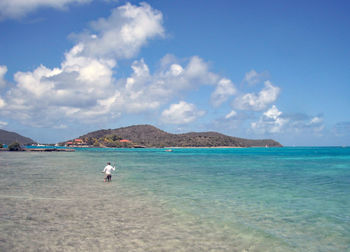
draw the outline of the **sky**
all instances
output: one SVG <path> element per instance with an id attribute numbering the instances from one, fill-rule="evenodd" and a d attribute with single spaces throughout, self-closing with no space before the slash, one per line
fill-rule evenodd
<path id="1" fill-rule="evenodd" d="M 116 128 L 139 124 L 150 124 L 171 133 L 215 131 L 232 136 L 254 139 L 274 139 L 286 146 L 350 146 L 350 18 L 350 2 L 337 0 L 332 1 L 226 0 L 164 0 L 142 1 L 86 0 L 0 0 L 0 128 L 18 133 L 41 143 L 55 143 L 71 139 L 95 130 Z"/>

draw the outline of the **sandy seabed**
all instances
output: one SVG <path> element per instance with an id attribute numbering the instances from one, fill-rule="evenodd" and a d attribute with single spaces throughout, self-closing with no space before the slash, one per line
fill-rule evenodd
<path id="1" fill-rule="evenodd" d="M 139 186 L 135 190 L 128 181 L 127 172 L 113 176 L 111 183 L 103 183 L 103 175 L 100 171 L 105 160 L 114 157 L 115 153 L 100 154 L 82 153 L 7 153 L 0 154 L 0 251 L 288 251 L 292 249 L 282 242 L 262 235 L 258 231 L 252 230 L 245 232 L 239 227 L 217 222 L 213 219 L 187 212 L 179 205 L 174 206 L 171 197 L 159 198 L 146 188 Z M 119 160 L 123 159 L 122 155 Z"/>
<path id="2" fill-rule="evenodd" d="M 51 154 L 27 153 L 6 153 L 6 156 L 1 156 L 0 179 L 0 251 L 211 251 L 259 251 L 256 246 L 259 242 L 253 239 L 243 239 L 240 233 L 233 233 L 231 229 L 225 231 L 225 227 L 216 227 L 214 223 L 209 223 L 197 216 L 183 215 L 175 209 L 168 208 L 166 202 L 152 198 L 147 191 L 136 192 L 124 187 L 118 180 L 123 179 L 114 175 L 111 183 L 103 183 L 103 174 L 92 174 L 88 171 L 69 168 L 73 166 L 86 166 L 85 161 L 78 161 L 67 153 L 64 159 L 59 157 L 62 153 Z"/>
<path id="3" fill-rule="evenodd" d="M 255 244 L 240 244 L 238 233 L 235 237 L 231 232 L 215 233 L 215 228 L 200 224 L 202 220 L 194 217 L 186 220 L 178 220 L 175 213 L 162 209 L 161 205 L 151 204 L 140 197 L 129 198 L 125 195 L 105 193 L 106 188 L 111 189 L 118 189 L 115 181 L 108 185 L 101 182 L 99 186 L 92 191 L 86 184 L 76 184 L 68 189 L 78 192 L 75 187 L 79 187 L 79 191 L 85 193 L 74 193 L 66 197 L 49 197 L 51 193 L 44 197 L 31 196 L 27 195 L 23 196 L 1 196 L 1 226 L 0 245 L 1 251 L 185 251 L 234 250 L 241 251 L 248 247 L 254 250 Z"/>

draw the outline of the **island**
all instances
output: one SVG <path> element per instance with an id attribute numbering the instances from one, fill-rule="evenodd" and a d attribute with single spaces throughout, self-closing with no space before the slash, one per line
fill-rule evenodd
<path id="1" fill-rule="evenodd" d="M 62 142 L 58 145 L 69 147 L 101 147 L 124 148 L 150 148 L 183 147 L 220 147 L 225 148 L 230 147 L 235 148 L 242 147 L 283 147 L 280 143 L 271 139 L 247 139 L 229 136 L 216 132 L 192 132 L 180 134 L 173 134 L 164 131 L 151 125 L 135 125 L 114 129 L 104 129 L 88 133 L 77 138 Z"/>

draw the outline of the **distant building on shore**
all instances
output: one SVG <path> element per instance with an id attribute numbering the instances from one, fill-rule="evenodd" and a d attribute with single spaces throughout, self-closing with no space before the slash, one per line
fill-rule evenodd
<path id="1" fill-rule="evenodd" d="M 68 147 L 82 147 L 88 145 L 81 139 L 73 139 L 75 140 L 66 142 L 65 146 Z"/>

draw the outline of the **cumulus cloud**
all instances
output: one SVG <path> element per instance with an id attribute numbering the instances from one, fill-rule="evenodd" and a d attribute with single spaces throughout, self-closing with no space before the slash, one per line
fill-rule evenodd
<path id="1" fill-rule="evenodd" d="M 135 56 L 143 45 L 150 39 L 158 36 L 160 37 L 164 36 L 164 29 L 162 25 L 163 18 L 161 12 L 152 8 L 151 6 L 146 3 L 141 3 L 139 7 L 129 3 L 114 9 L 108 18 L 101 18 L 98 20 L 91 23 L 91 31 L 76 35 L 79 41 L 84 44 L 84 49 L 80 54 L 96 57 L 115 57 L 119 59 L 124 58 L 130 58 Z"/>
<path id="2" fill-rule="evenodd" d="M 156 109 L 168 102 L 175 97 L 181 96 L 187 92 L 198 89 L 199 86 L 204 85 L 217 85 L 221 82 L 219 76 L 209 71 L 207 63 L 197 56 L 191 57 L 185 64 L 181 65 L 174 58 L 167 55 L 167 64 L 161 64 L 161 67 L 155 71 L 155 73 L 150 73 L 149 68 L 143 59 L 134 61 L 132 65 L 133 72 L 128 78 L 118 81 L 118 90 L 115 101 L 111 105 L 114 110 L 118 110 L 130 113 L 137 113 Z"/>
<path id="3" fill-rule="evenodd" d="M 223 78 L 218 83 L 215 90 L 212 94 L 211 97 L 211 101 L 213 105 L 213 106 L 217 107 L 221 105 L 223 103 L 227 101 L 229 97 L 235 94 L 236 94 L 236 89 L 231 81 L 231 80 Z"/>
<path id="4" fill-rule="evenodd" d="M 251 86 L 255 85 L 267 78 L 267 73 L 260 73 L 256 72 L 254 69 L 246 73 L 244 79 L 243 78 L 243 83 L 246 83 Z"/>
<path id="5" fill-rule="evenodd" d="M 186 69 L 186 74 L 189 78 L 196 79 L 202 82 L 207 83 L 213 83 L 217 81 L 218 80 L 218 76 L 208 71 L 209 66 L 200 57 L 196 56 L 193 56 Z"/>
<path id="6" fill-rule="evenodd" d="M 93 0 L 29 0 L 0 0 L 0 19 L 13 18 L 19 18 L 23 17 L 29 13 L 41 7 L 46 7 L 58 9 L 62 9 L 73 3 L 82 4 L 91 2 Z"/>
<path id="7" fill-rule="evenodd" d="M 219 107 L 238 92 L 231 80 L 210 71 L 210 64 L 200 57 L 196 56 L 178 60 L 174 55 L 167 55 L 162 58 L 158 68 L 151 72 L 144 59 L 135 59 L 131 65 L 131 73 L 125 78 L 120 78 L 116 72 L 119 60 L 134 58 L 141 48 L 152 39 L 164 36 L 163 20 L 162 13 L 145 3 L 135 6 L 128 3 L 113 10 L 110 16 L 91 23 L 88 31 L 75 35 L 76 44 L 64 54 L 63 61 L 56 68 L 51 68 L 41 65 L 32 71 L 26 72 L 18 72 L 14 74 L 14 82 L 0 98 L 0 115 L 10 118 L 14 118 L 24 124 L 39 127 L 45 126 L 49 127 L 64 128 L 71 122 L 90 123 L 102 122 L 129 114 L 157 113 L 171 101 L 182 100 L 190 92 L 196 91 L 204 85 L 209 85 L 213 90 L 211 97 L 211 102 L 214 107 Z M 227 121 L 238 121 L 236 109 L 259 111 L 263 110 L 277 99 L 280 89 L 265 80 L 265 87 L 258 93 L 250 93 L 239 96 L 234 100 L 234 110 L 221 118 Z M 184 124 L 192 122 L 204 115 L 205 111 L 199 109 L 193 104 L 182 101 L 171 105 L 161 113 L 161 120 L 166 123 L 177 124 Z M 6 66 L 0 66 L 0 85 L 4 85 L 4 76 L 7 70 Z M 247 80 L 252 82 L 258 73 L 252 72 Z M 268 112 L 265 117 L 275 120 Z"/>
<path id="8" fill-rule="evenodd" d="M 6 83 L 5 78 L 4 80 L 5 73 L 6 75 L 8 68 L 7 70 L 7 66 L 3 65 L 0 65 L 0 88 L 5 87 Z"/>
<path id="9" fill-rule="evenodd" d="M 260 134 L 266 134 L 264 133 L 272 134 L 285 133 L 298 134 L 303 132 L 307 132 L 316 135 L 320 135 L 324 129 L 323 119 L 321 115 L 311 117 L 307 115 L 303 114 L 297 114 L 285 115 L 274 105 L 262 114 L 258 121 L 251 123 L 251 128 L 255 133 Z"/>
<path id="10" fill-rule="evenodd" d="M 1 128 L 7 125 L 9 123 L 2 121 L 0 121 L 0 128 Z"/>
<path id="11" fill-rule="evenodd" d="M 129 43 L 135 43 L 135 38 L 129 42 L 124 42 L 116 50 L 111 47 L 105 48 L 96 46 L 95 50 L 100 48 L 102 52 L 93 51 L 89 48 L 92 40 L 99 40 L 102 46 L 104 35 L 91 36 L 91 39 L 82 38 L 72 49 L 65 53 L 63 61 L 59 67 L 50 69 L 42 65 L 31 72 L 17 72 L 14 76 L 15 85 L 6 93 L 1 104 L 4 109 L 0 113 L 6 116 L 15 118 L 23 123 L 38 127 L 43 126 L 55 126 L 55 122 L 59 119 L 68 121 L 91 122 L 105 120 L 132 113 L 153 112 L 173 99 L 178 97 L 182 97 L 184 93 L 196 90 L 202 85 L 212 85 L 222 91 L 215 93 L 220 100 L 226 99 L 223 89 L 230 94 L 234 94 L 234 87 L 230 80 L 224 79 L 218 75 L 209 71 L 209 64 L 199 57 L 194 56 L 181 63 L 173 56 L 167 54 L 161 61 L 160 68 L 151 74 L 148 66 L 143 59 L 135 60 L 131 66 L 132 71 L 129 77 L 118 79 L 114 70 L 119 59 L 133 55 L 147 40 L 162 34 L 163 27 L 157 32 L 150 28 L 148 35 L 142 31 L 138 46 L 125 55 L 121 52 L 129 50 Z M 145 19 L 149 17 L 151 24 L 155 20 L 161 26 L 161 15 L 146 4 L 135 6 L 128 4 L 118 8 L 112 14 L 113 18 L 102 19 L 97 22 L 102 34 L 107 33 L 114 27 L 116 20 L 123 21 L 117 25 L 119 29 L 112 31 L 117 35 L 123 36 L 123 27 L 127 27 L 132 34 L 136 33 L 129 29 L 144 30 Z M 200 110 L 195 113 L 186 112 L 184 121 L 191 121 L 194 116 L 199 116 L 203 114 Z M 119 15 L 121 17 L 127 12 L 131 12 L 127 18 L 115 18 Z M 142 22 L 133 20 L 139 18 Z"/>
<path id="12" fill-rule="evenodd" d="M 4 107 L 5 107 L 6 104 L 4 100 L 0 97 L 0 109 Z"/>
<path id="13" fill-rule="evenodd" d="M 314 134 L 315 133 L 321 133 L 324 129 L 325 127 L 323 123 L 323 118 L 319 116 L 314 116 L 316 117 L 312 117 L 310 121 L 306 124 L 306 127 L 311 128 Z"/>
<path id="14" fill-rule="evenodd" d="M 289 115 L 285 115 L 285 117 L 289 118 L 288 130 L 291 132 L 296 133 L 305 132 L 316 133 L 320 133 L 325 127 L 323 123 L 323 119 L 322 115 L 315 116 L 311 116 L 304 114 L 291 114 Z"/>
<path id="15" fill-rule="evenodd" d="M 164 59 L 163 62 L 159 77 L 166 80 L 168 87 L 174 90 L 183 90 L 195 88 L 205 84 L 213 85 L 217 83 L 220 79 L 218 75 L 209 71 L 209 65 L 201 58 L 197 56 L 192 56 L 189 60 L 186 66 L 182 66 L 172 59 L 167 58 L 167 64 L 164 64 Z"/>
<path id="16" fill-rule="evenodd" d="M 237 112 L 233 110 L 229 112 L 225 117 L 225 119 L 229 119 L 234 118 L 237 114 Z"/>
<path id="17" fill-rule="evenodd" d="M 198 110 L 194 104 L 188 103 L 184 101 L 180 101 L 179 103 L 170 105 L 170 107 L 162 112 L 161 117 L 162 115 L 162 121 L 166 123 L 175 124 L 185 124 L 190 123 L 194 121 L 205 114 L 205 111 L 199 110 Z"/>
<path id="18" fill-rule="evenodd" d="M 269 105 L 274 102 L 275 102 L 278 97 L 280 92 L 280 88 L 276 86 L 272 85 L 273 84 L 269 81 L 265 81 L 264 83 L 265 87 L 257 94 L 253 93 L 248 93 L 240 96 L 235 99 L 233 105 L 236 109 L 244 110 L 248 110 L 259 111 L 263 110 Z"/>
<path id="19" fill-rule="evenodd" d="M 314 117 L 310 120 L 309 125 L 314 125 L 319 124 L 323 122 L 323 118 L 319 117 L 320 116 L 316 116 Z"/>
<path id="20" fill-rule="evenodd" d="M 263 113 L 258 122 L 252 122 L 251 124 L 251 128 L 257 133 L 263 134 L 266 133 L 280 133 L 282 129 L 286 124 L 288 121 L 288 119 L 281 117 L 282 113 L 274 104 L 270 109 Z"/>
<path id="21" fill-rule="evenodd" d="M 124 96 L 128 88 L 118 90 L 118 83 L 113 76 L 117 60 L 125 56 L 120 52 L 129 50 L 128 57 L 134 53 L 150 39 L 158 35 L 155 29 L 164 30 L 161 26 L 161 15 L 146 4 L 135 6 L 127 4 L 115 9 L 110 18 L 98 20 L 95 25 L 99 33 L 95 38 L 79 40 L 75 46 L 65 54 L 64 60 L 59 67 L 51 69 L 41 65 L 31 72 L 17 72 L 14 76 L 15 85 L 3 96 L 0 102 L 2 109 L 1 114 L 18 119 L 23 123 L 38 126 L 53 124 L 54 119 L 61 118 L 76 120 L 89 120 L 101 116 L 118 116 L 121 111 L 113 111 L 112 108 L 123 102 Z M 105 36 L 112 33 L 115 38 L 120 37 L 123 42 L 115 49 L 111 46 L 104 47 L 103 44 L 107 42 Z M 138 66 L 133 66 L 135 76 L 142 78 Z M 129 41 L 125 41 L 125 28 L 132 36 Z M 91 43 L 92 39 L 100 42 L 95 44 Z M 133 93 L 135 100 L 138 94 Z M 132 85 L 129 81 L 124 85 Z M 144 26 L 151 25 L 152 29 Z M 115 25 L 118 29 L 112 30 Z M 155 106 L 153 101 L 150 106 Z M 2 73 L 6 69 L 2 67 Z M 155 25 L 157 21 L 159 26 Z"/>
<path id="22" fill-rule="evenodd" d="M 2 113 L 8 116 L 14 117 L 24 123 L 29 122 L 36 125 L 46 121 L 53 123 L 53 118 L 66 117 L 76 118 L 83 117 L 86 111 L 95 107 L 99 99 L 104 99 L 113 88 L 112 81 L 112 69 L 116 63 L 112 60 L 98 59 L 78 56 L 81 45 L 77 45 L 65 55 L 65 61 L 63 61 L 60 68 L 50 69 L 42 65 L 38 67 L 32 72 L 18 72 L 14 75 L 14 79 L 17 85 L 8 91 L 6 95 L 7 105 Z"/>
<path id="23" fill-rule="evenodd" d="M 156 110 L 174 98 L 183 96 L 184 92 L 195 90 L 201 85 L 217 85 L 231 81 L 221 78 L 208 70 L 207 63 L 195 55 L 183 65 L 170 61 L 151 74 L 148 66 L 143 59 L 134 61 L 131 66 L 132 72 L 130 76 L 124 79 L 113 79 L 113 70 L 116 61 L 101 58 L 86 57 L 79 54 L 83 49 L 83 44 L 78 44 L 65 54 L 65 59 L 59 68 L 49 69 L 44 66 L 40 66 L 32 72 L 19 72 L 15 74 L 16 87 L 11 89 L 7 94 L 8 104 L 2 114 L 16 118 L 23 123 L 35 126 L 54 124 L 54 119 L 61 118 L 83 122 L 96 120 L 97 118 L 118 117 L 124 114 L 139 113 Z M 193 72 L 194 68 L 203 70 Z M 198 116 L 203 113 L 191 114 Z"/>

